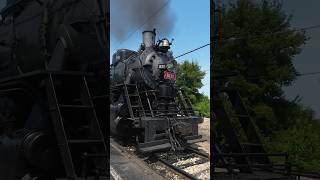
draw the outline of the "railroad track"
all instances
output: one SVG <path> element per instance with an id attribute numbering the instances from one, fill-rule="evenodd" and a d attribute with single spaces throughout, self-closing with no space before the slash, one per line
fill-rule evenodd
<path id="1" fill-rule="evenodd" d="M 310 180 L 313 179 L 318 179 L 320 180 L 320 173 L 316 172 L 305 171 L 301 170 L 293 169 L 290 172 L 290 174 L 296 176 L 297 180 L 300 180 L 302 178 L 310 178 Z M 284 171 L 284 169 L 282 168 L 274 168 L 274 171 L 279 173 L 283 173 Z"/>
<path id="2" fill-rule="evenodd" d="M 210 160 L 209 155 L 194 148 L 189 148 L 183 151 L 175 151 L 165 152 L 153 153 L 146 155 L 137 154 L 136 148 L 133 146 L 129 146 L 125 147 L 117 143 L 120 149 L 127 154 L 140 160 L 145 162 L 153 171 L 158 172 L 158 174 L 162 176 L 166 179 L 176 179 L 187 178 L 192 180 L 203 179 L 210 179 Z"/>
<path id="3" fill-rule="evenodd" d="M 320 173 L 312 172 L 307 172 L 303 171 L 293 170 L 291 173 L 291 174 L 296 176 L 298 180 L 300 180 L 302 178 L 319 179 L 320 179 Z"/>
<path id="4" fill-rule="evenodd" d="M 210 177 L 210 164 L 209 155 L 206 154 L 199 151 L 195 149 L 190 148 L 184 151 L 180 151 L 164 153 L 157 153 L 153 155 L 153 159 L 154 158 L 164 165 L 169 168 L 173 171 L 179 174 L 192 180 L 205 179 L 209 179 Z"/>

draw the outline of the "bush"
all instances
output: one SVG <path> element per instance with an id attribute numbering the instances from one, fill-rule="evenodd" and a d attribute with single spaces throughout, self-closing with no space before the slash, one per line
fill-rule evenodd
<path id="1" fill-rule="evenodd" d="M 203 95 L 203 96 L 198 102 L 194 104 L 194 108 L 198 116 L 199 114 L 200 116 L 210 118 L 210 101 L 208 97 Z"/>
<path id="2" fill-rule="evenodd" d="M 315 121 L 310 114 L 311 112 L 306 108 L 301 107 L 296 113 L 295 123 L 290 127 L 286 129 L 275 132 L 273 136 L 268 138 L 263 138 L 268 151 L 271 152 L 287 152 L 289 155 L 289 159 L 292 165 L 293 165 L 300 170 L 319 172 L 320 168 L 320 128 L 319 121 Z"/>

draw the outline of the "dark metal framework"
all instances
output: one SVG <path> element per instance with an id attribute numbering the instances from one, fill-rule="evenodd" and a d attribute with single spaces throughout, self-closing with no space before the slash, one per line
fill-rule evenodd
<path id="1" fill-rule="evenodd" d="M 1 10 L 0 31 L 0 39 L 2 43 L 0 47 L 0 142 L 0 179 L 12 180 L 26 177 L 51 180 L 57 178 L 80 179 L 107 178 L 109 173 L 108 159 L 109 153 L 108 139 L 109 123 L 107 123 L 109 103 L 108 73 L 109 51 L 109 31 L 110 19 L 109 0 L 84 0 L 78 1 L 52 0 L 35 1 L 25 0 L 7 1 L 6 7 Z"/>
<path id="2" fill-rule="evenodd" d="M 127 118 L 133 126 L 132 128 L 136 130 L 138 135 L 136 141 L 138 146 L 138 150 L 143 153 L 172 148 L 175 149 L 179 149 L 184 148 L 185 145 L 194 143 L 200 141 L 202 136 L 198 134 L 198 124 L 203 120 L 198 116 L 196 116 L 190 102 L 181 90 L 177 90 L 177 96 L 172 102 L 164 102 L 158 99 L 158 90 L 148 90 L 136 84 L 120 84 L 111 87 L 111 98 L 117 98 L 121 95 L 125 101 L 129 116 Z M 187 133 L 190 135 L 182 137 L 177 137 L 178 130 L 175 126 L 184 123 L 192 124 L 189 133 L 187 129 L 180 128 L 179 131 L 186 131 L 180 133 Z"/>
<path id="3" fill-rule="evenodd" d="M 284 153 L 267 153 L 262 144 L 260 138 L 257 128 L 254 122 L 251 118 L 246 108 L 238 91 L 226 85 L 224 78 L 233 75 L 224 75 L 220 77 L 216 76 L 219 79 L 214 84 L 216 89 L 213 100 L 215 120 L 220 122 L 216 122 L 214 135 L 214 145 L 213 164 L 214 168 L 225 168 L 228 172 L 228 174 L 255 174 L 259 172 L 269 172 L 268 177 L 270 178 L 283 179 L 294 178 L 291 173 L 291 165 L 288 159 L 288 154 Z M 273 164 L 269 158 L 272 157 L 283 157 L 283 164 Z M 281 174 L 284 176 L 279 176 L 276 174 Z M 225 140 L 221 143 L 221 139 Z"/>
<path id="4" fill-rule="evenodd" d="M 214 142 L 212 150 L 213 158 L 212 164 L 213 166 L 214 178 L 229 179 L 235 176 L 239 179 L 296 179 L 291 174 L 291 166 L 288 160 L 288 154 L 284 153 L 273 154 L 271 153 L 267 153 L 262 144 L 254 122 L 251 118 L 244 104 L 238 91 L 227 86 L 227 78 L 237 75 L 237 73 L 215 72 L 215 75 L 211 77 L 211 85 L 214 87 L 211 93 L 213 98 L 212 97 L 211 106 L 213 107 L 212 118 L 215 123 L 211 136 Z M 214 0 L 210 0 L 211 25 L 211 32 L 210 39 L 213 44 L 211 51 L 211 55 L 210 59 L 211 63 L 211 67 L 213 70 L 215 53 L 221 39 L 219 26 L 221 22 L 221 19 L 217 5 Z M 269 157 L 282 157 L 284 160 L 284 164 L 276 165 L 271 162 Z M 215 170 L 218 168 L 222 168 L 228 171 L 221 176 L 218 176 Z M 278 176 L 274 173 L 282 173 L 283 176 Z M 259 177 L 259 172 L 267 172 L 260 176 Z M 254 174 L 258 175 L 253 177 Z"/>
<path id="5" fill-rule="evenodd" d="M 37 71 L 14 77 L 6 78 L 1 80 L 0 93 L 8 95 L 14 94 L 18 91 L 25 93 L 20 96 L 28 95 L 31 97 L 36 97 L 44 100 L 47 108 L 43 108 L 44 112 L 51 122 L 46 122 L 53 125 L 49 130 L 53 133 L 49 133 L 54 143 L 49 149 L 53 151 L 58 144 L 58 164 L 53 164 L 58 167 L 61 162 L 62 167 L 61 171 L 54 166 L 51 173 L 45 173 L 47 178 L 58 177 L 67 177 L 71 179 L 75 179 L 79 177 L 86 178 L 90 176 L 107 176 L 108 170 L 107 166 L 109 153 L 105 141 L 106 135 L 101 133 L 107 129 L 106 124 L 106 115 L 103 115 L 99 106 L 99 101 L 106 101 L 106 94 L 96 94 L 94 86 L 90 86 L 90 83 L 95 83 L 93 79 L 94 77 L 92 73 L 86 73 L 66 71 L 55 72 L 47 71 Z M 28 149 L 28 146 L 24 145 L 25 151 L 34 151 Z M 40 144 L 37 146 L 46 147 L 46 144 Z M 29 149 L 36 145 L 31 143 Z M 49 165 L 52 162 L 41 162 Z M 40 136 L 43 130 L 39 129 Z M 36 161 L 33 156 L 30 160 Z M 102 108 L 105 112 L 106 105 Z M 51 157 L 45 157 L 45 160 L 49 158 Z"/>

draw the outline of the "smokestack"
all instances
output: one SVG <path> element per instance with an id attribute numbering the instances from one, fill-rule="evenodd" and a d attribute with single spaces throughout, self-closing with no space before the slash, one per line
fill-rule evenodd
<path id="1" fill-rule="evenodd" d="M 155 38 L 156 34 L 155 29 L 152 31 L 145 31 L 142 33 L 143 37 L 143 42 L 146 48 L 151 47 L 155 45 Z"/>

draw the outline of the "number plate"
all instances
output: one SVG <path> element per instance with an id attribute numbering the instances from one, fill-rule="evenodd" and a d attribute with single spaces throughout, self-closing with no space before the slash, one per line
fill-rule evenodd
<path id="1" fill-rule="evenodd" d="M 164 74 L 164 79 L 167 79 L 175 81 L 176 79 L 176 74 L 168 71 L 165 71 Z"/>

